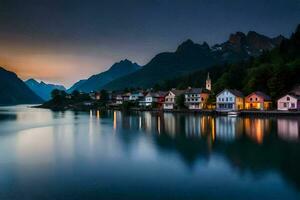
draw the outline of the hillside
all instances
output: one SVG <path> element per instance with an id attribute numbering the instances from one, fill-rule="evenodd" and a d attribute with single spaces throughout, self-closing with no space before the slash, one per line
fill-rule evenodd
<path id="1" fill-rule="evenodd" d="M 86 80 L 82 80 L 74 84 L 68 91 L 69 92 L 76 90 L 84 92 L 88 92 L 99 89 L 106 84 L 118 78 L 132 73 L 140 69 L 140 66 L 137 64 L 126 59 L 114 64 L 106 71 L 96 75 L 91 76 L 91 77 Z"/>
<path id="2" fill-rule="evenodd" d="M 26 104 L 34 104 L 43 102 L 43 100 L 39 97 L 31 90 L 30 90 L 24 82 L 20 79 L 19 79 L 15 73 L 8 71 L 3 68 L 0 67 L 0 105 L 5 105 Z"/>

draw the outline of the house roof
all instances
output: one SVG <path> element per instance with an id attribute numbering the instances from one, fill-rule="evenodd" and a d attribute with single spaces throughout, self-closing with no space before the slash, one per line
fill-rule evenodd
<path id="1" fill-rule="evenodd" d="M 228 91 L 231 93 L 235 96 L 240 97 L 244 97 L 243 93 L 238 90 L 234 89 L 224 89 L 224 90 L 217 94 L 216 96 L 218 96 L 222 93 L 227 90 Z"/>
<path id="2" fill-rule="evenodd" d="M 186 90 L 185 93 L 186 94 L 197 94 L 204 93 L 208 93 L 210 92 L 206 89 L 202 88 L 190 88 Z"/>
<path id="3" fill-rule="evenodd" d="M 129 91 L 128 93 L 125 93 L 121 96 L 130 96 L 131 94 Z"/>
<path id="4" fill-rule="evenodd" d="M 289 95 L 299 100 L 300 100 L 300 85 L 296 85 L 292 90 L 285 95 L 279 98 L 280 99 L 285 96 L 288 95 Z"/>
<path id="5" fill-rule="evenodd" d="M 175 96 L 180 96 L 180 95 L 185 93 L 186 90 L 171 90 L 168 92 L 172 92 Z"/>
<path id="6" fill-rule="evenodd" d="M 256 91 L 254 92 L 253 92 L 247 96 L 247 97 L 253 94 L 254 94 L 263 98 L 263 99 L 267 101 L 271 101 L 271 97 L 264 93 L 260 91 Z"/>
<path id="7" fill-rule="evenodd" d="M 167 95 L 168 93 L 169 92 L 159 91 L 157 92 L 150 92 L 145 96 L 149 96 L 148 97 L 150 96 L 155 97 L 163 97 Z"/>
<path id="8" fill-rule="evenodd" d="M 300 95 L 296 95 L 291 93 L 289 93 L 285 95 L 280 97 L 278 100 L 279 100 L 284 97 L 288 95 L 298 100 L 300 100 Z"/>
<path id="9" fill-rule="evenodd" d="M 145 95 L 141 92 L 139 91 L 135 91 L 130 94 L 132 95 L 141 95 L 139 94 Z"/>

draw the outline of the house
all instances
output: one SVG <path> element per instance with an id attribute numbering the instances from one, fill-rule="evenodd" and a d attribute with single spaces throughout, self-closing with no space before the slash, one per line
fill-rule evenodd
<path id="1" fill-rule="evenodd" d="M 90 98 L 93 100 L 100 100 L 101 96 L 100 92 L 97 92 L 93 91 L 89 93 Z"/>
<path id="2" fill-rule="evenodd" d="M 278 110 L 300 110 L 300 96 L 293 94 L 286 94 L 286 95 L 277 100 L 277 106 Z"/>
<path id="3" fill-rule="evenodd" d="M 124 93 L 122 96 L 123 102 L 128 101 L 129 101 L 131 94 L 129 91 L 128 93 Z"/>
<path id="4" fill-rule="evenodd" d="M 279 99 L 277 101 L 277 109 L 280 110 L 300 110 L 300 86 L 297 86 L 291 91 L 290 92 Z"/>
<path id="5" fill-rule="evenodd" d="M 223 91 L 219 93 L 216 97 L 216 106 L 217 111 L 233 111 L 240 110 L 244 108 L 244 97 L 242 93 L 240 91 L 231 89 L 224 89 Z"/>
<path id="6" fill-rule="evenodd" d="M 177 107 L 176 102 L 176 97 L 177 99 L 180 95 L 184 95 L 185 91 L 186 90 L 180 90 L 172 89 L 172 90 L 168 92 L 168 93 L 165 97 L 165 102 L 163 104 L 163 109 L 168 110 L 175 109 Z"/>
<path id="7" fill-rule="evenodd" d="M 144 96 L 144 94 L 142 92 L 138 91 L 130 93 L 129 100 L 130 101 L 136 101 L 141 100 Z"/>
<path id="8" fill-rule="evenodd" d="M 257 91 L 248 95 L 245 99 L 245 109 L 252 109 L 263 110 L 267 110 L 271 108 L 272 102 L 270 97 L 264 93 L 259 91 Z"/>
<path id="9" fill-rule="evenodd" d="M 148 92 L 146 96 L 140 101 L 139 100 L 139 105 L 142 106 L 147 106 L 145 107 L 152 106 L 154 102 L 155 103 L 157 104 L 157 107 L 161 108 L 163 103 L 165 99 L 165 97 L 167 94 L 167 92 L 158 91 L 160 92 Z"/>
<path id="10" fill-rule="evenodd" d="M 115 98 L 115 102 L 118 106 L 119 105 L 123 104 L 123 96 L 121 94 L 117 94 Z"/>
<path id="11" fill-rule="evenodd" d="M 185 104 L 188 108 L 189 109 L 193 110 L 194 109 L 201 109 L 205 108 L 206 103 L 209 96 L 209 90 L 201 88 L 188 88 L 185 93 Z"/>
<path id="12" fill-rule="evenodd" d="M 165 101 L 165 98 L 168 94 L 168 92 L 164 91 L 160 91 L 156 93 L 158 94 L 157 98 L 157 107 L 159 108 L 163 108 L 163 105 Z"/>

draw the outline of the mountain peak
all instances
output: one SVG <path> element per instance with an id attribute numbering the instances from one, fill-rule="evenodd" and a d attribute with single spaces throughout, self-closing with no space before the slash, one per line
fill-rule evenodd
<path id="1" fill-rule="evenodd" d="M 32 78 L 29 79 L 24 82 L 26 83 L 30 83 L 39 84 L 39 82 Z"/>
<path id="2" fill-rule="evenodd" d="M 138 69 L 140 66 L 138 64 L 131 61 L 127 59 L 123 59 L 125 60 L 122 60 L 119 62 L 113 64 L 109 69 L 109 71 L 112 70 L 117 70 L 132 69 Z"/>
<path id="3" fill-rule="evenodd" d="M 177 49 L 176 52 L 185 52 L 201 50 L 208 51 L 210 48 L 208 44 L 206 43 L 208 42 L 204 42 L 201 44 L 194 43 L 191 39 L 187 39 L 187 40 L 180 44 Z"/>
<path id="4" fill-rule="evenodd" d="M 177 51 L 181 51 L 186 49 L 187 48 L 191 47 L 192 46 L 196 44 L 190 39 L 187 39 L 187 40 L 183 42 L 178 46 Z"/>
<path id="5" fill-rule="evenodd" d="M 236 44 L 238 45 L 244 43 L 245 39 L 246 39 L 246 35 L 242 32 L 237 32 L 233 34 L 230 34 L 229 39 L 229 43 Z"/>

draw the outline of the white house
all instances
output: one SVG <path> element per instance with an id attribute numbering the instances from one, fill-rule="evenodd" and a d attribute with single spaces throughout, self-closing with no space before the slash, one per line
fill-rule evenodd
<path id="1" fill-rule="evenodd" d="M 144 97 L 144 94 L 142 92 L 136 91 L 138 92 L 132 92 L 129 97 L 129 101 L 135 101 L 139 100 Z"/>
<path id="2" fill-rule="evenodd" d="M 201 88 L 189 88 L 185 93 L 185 104 L 189 109 L 193 110 L 202 109 L 204 108 L 206 103 L 209 96 L 209 91 L 205 89 Z"/>
<path id="3" fill-rule="evenodd" d="M 179 96 L 184 94 L 185 90 L 176 90 L 174 89 L 170 91 L 169 92 L 165 98 L 165 102 L 163 104 L 163 109 L 168 110 L 174 109 L 176 106 L 176 98 L 179 97 Z"/>
<path id="4" fill-rule="evenodd" d="M 219 111 L 233 111 L 240 110 L 244 108 L 244 97 L 242 93 L 240 91 L 236 90 L 229 89 L 225 89 L 216 96 L 216 109 Z"/>
<path id="5" fill-rule="evenodd" d="M 116 97 L 116 104 L 119 105 L 123 104 L 123 96 L 120 94 L 119 93 Z"/>
<path id="6" fill-rule="evenodd" d="M 293 94 L 288 94 L 284 96 L 279 99 L 278 98 L 277 105 L 278 110 L 300 110 L 300 96 Z"/>

